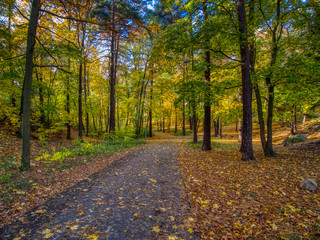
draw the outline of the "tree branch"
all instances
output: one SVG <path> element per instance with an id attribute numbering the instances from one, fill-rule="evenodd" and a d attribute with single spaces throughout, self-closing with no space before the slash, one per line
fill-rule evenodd
<path id="1" fill-rule="evenodd" d="M 236 59 L 234 59 L 226 54 L 220 50 L 216 50 L 210 49 L 212 52 L 219 53 L 223 55 L 229 59 L 233 61 L 242 62 L 240 60 Z"/>
<path id="2" fill-rule="evenodd" d="M 12 5 L 16 8 L 20 15 L 28 21 L 29 21 L 29 18 L 24 15 L 20 10 L 19 7 L 14 4 Z"/>
<path id="3" fill-rule="evenodd" d="M 76 50 L 80 50 L 78 48 L 78 46 L 68 39 L 61 36 L 55 32 L 48 28 L 43 26 L 39 26 L 37 27 L 42 28 L 50 32 L 63 39 L 69 43 L 70 43 L 78 49 Z"/>
<path id="4" fill-rule="evenodd" d="M 35 38 L 42 47 L 49 55 L 55 62 L 58 66 L 59 65 L 56 59 L 55 58 L 46 48 L 41 42 L 38 37 L 35 37 Z"/>
<path id="5" fill-rule="evenodd" d="M 11 60 L 17 58 L 19 58 L 25 56 L 25 54 L 21 54 L 23 55 L 14 56 L 9 58 L 3 58 L 4 61 Z"/>
<path id="6" fill-rule="evenodd" d="M 106 27 L 110 30 L 117 32 L 119 32 L 113 29 L 108 25 L 106 24 L 99 24 L 99 23 L 86 20 L 79 19 L 71 17 L 67 17 L 61 16 L 52 12 L 42 9 L 39 11 L 47 13 L 53 16 L 63 19 L 72 20 L 78 22 L 85 23 L 89 23 L 94 25 L 103 26 L 101 27 Z"/>
<path id="7" fill-rule="evenodd" d="M 52 68 L 50 67 L 58 69 L 69 74 L 72 74 L 72 72 L 67 71 L 62 68 L 61 66 L 57 65 L 34 65 L 34 67 L 42 68 L 46 68 L 47 67 Z"/>

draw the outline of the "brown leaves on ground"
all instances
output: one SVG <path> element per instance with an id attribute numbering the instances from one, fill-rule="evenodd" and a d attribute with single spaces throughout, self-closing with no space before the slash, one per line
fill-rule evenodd
<path id="1" fill-rule="evenodd" d="M 190 148 L 186 146 L 180 152 L 179 158 L 181 167 L 197 225 L 195 230 L 199 232 L 203 239 L 283 239 L 303 239 L 320 236 L 320 196 L 319 191 L 306 191 L 299 188 L 300 182 L 306 178 L 313 178 L 320 184 L 320 148 L 305 150 L 295 148 L 287 149 L 281 146 L 276 147 L 277 156 L 273 158 L 265 158 L 261 151 L 255 151 L 256 162 L 242 162 L 240 151 L 216 149 L 207 152 Z M 229 142 L 234 144 L 235 140 Z"/>
<path id="2" fill-rule="evenodd" d="M 4 133 L 0 131 L 0 159 L 10 158 L 15 159 L 14 166 L 9 169 L 0 168 L 0 171 L 6 171 L 11 176 L 10 180 L 9 189 L 7 184 L 0 181 L 0 228 L 13 221 L 22 217 L 26 212 L 43 203 L 58 193 L 62 192 L 84 179 L 97 172 L 134 149 L 129 149 L 119 153 L 116 153 L 110 156 L 78 156 L 73 161 L 73 166 L 62 170 L 53 164 L 49 166 L 39 161 L 34 161 L 35 158 L 40 156 L 45 151 L 50 151 L 55 148 L 57 149 L 60 147 L 73 148 L 74 144 L 69 140 L 60 139 L 55 141 L 51 141 L 44 145 L 37 141 L 32 140 L 32 149 L 31 162 L 32 168 L 26 172 L 21 172 L 18 167 L 21 151 L 22 140 Z"/>

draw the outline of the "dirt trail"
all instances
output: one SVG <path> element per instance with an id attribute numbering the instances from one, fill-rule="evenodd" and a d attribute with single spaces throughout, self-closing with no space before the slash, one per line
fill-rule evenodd
<path id="1" fill-rule="evenodd" d="M 23 239 L 135 239 L 197 239 L 198 237 L 192 230 L 192 220 L 189 204 L 177 161 L 177 155 L 182 142 L 186 138 L 164 139 L 169 135 L 159 134 L 155 140 L 120 159 L 109 166 L 77 184 L 65 192 L 58 195 L 27 214 L 21 219 L 0 230 L 0 239 L 14 239 L 19 236 Z"/>

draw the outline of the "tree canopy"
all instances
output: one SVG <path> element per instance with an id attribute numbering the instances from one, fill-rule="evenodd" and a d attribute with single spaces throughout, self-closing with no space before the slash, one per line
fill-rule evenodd
<path id="1" fill-rule="evenodd" d="M 0 123 L 16 134 L 22 133 L 25 143 L 22 168 L 27 170 L 30 166 L 28 158 L 30 146 L 27 140 L 31 138 L 45 139 L 59 132 L 66 132 L 69 139 L 71 129 L 77 130 L 81 139 L 82 131 L 91 136 L 114 134 L 121 131 L 139 137 L 145 130 L 144 126 L 149 125 L 149 135 L 152 136 L 153 127 L 163 131 L 178 131 L 182 129 L 184 134 L 188 125 L 194 133 L 194 141 L 197 142 L 197 131 L 204 132 L 203 150 L 211 150 L 210 138 L 221 124 L 243 122 L 243 142 L 250 137 L 250 122 L 259 124 L 261 142 L 266 155 L 273 156 L 272 124 L 276 121 L 293 123 L 318 116 L 320 96 L 320 27 L 319 20 L 320 8 L 317 0 L 273 1 L 266 0 L 230 1 L 207 0 L 125 1 L 120 0 L 102 1 L 79 0 L 75 1 L 24 1 L 4 0 L 0 5 Z M 246 82 L 243 81 L 244 62 L 246 62 Z M 252 159 L 251 152 L 243 159 Z M 252 108 L 252 114 L 242 115 Z M 249 143 L 246 151 L 252 150 Z"/>

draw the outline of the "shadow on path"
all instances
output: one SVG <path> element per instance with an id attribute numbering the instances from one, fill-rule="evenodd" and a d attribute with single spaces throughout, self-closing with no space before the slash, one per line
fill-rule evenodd
<path id="1" fill-rule="evenodd" d="M 153 141 L 120 159 L 109 166 L 77 184 L 65 192 L 58 195 L 32 211 L 26 214 L 22 219 L 0 229 L 0 239 L 111 239 L 198 239 L 197 235 L 192 231 L 193 220 L 190 213 L 190 208 L 177 161 L 177 155 L 180 144 L 171 139 L 168 141 L 164 140 Z"/>

